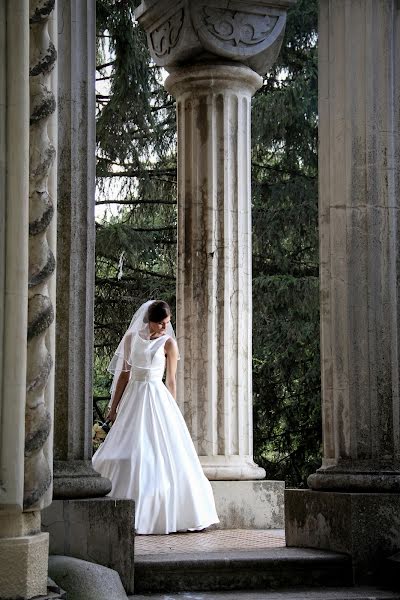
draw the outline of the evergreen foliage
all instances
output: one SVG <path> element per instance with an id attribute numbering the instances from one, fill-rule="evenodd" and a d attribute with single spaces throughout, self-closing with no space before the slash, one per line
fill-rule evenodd
<path id="1" fill-rule="evenodd" d="M 284 478 L 291 485 L 303 485 L 309 473 L 315 470 L 320 460 L 320 405 L 318 252 L 317 169 L 317 0 L 300 0 L 289 12 L 285 41 L 277 62 L 267 76 L 253 103 L 253 294 L 254 436 L 255 460 L 266 469 L 268 478 Z"/>
<path id="2" fill-rule="evenodd" d="M 317 224 L 317 0 L 299 0 L 289 13 L 286 37 L 278 62 L 267 76 L 253 103 L 253 331 L 255 460 L 266 469 L 268 478 L 285 478 L 290 485 L 303 485 L 307 476 L 318 465 L 320 441 L 320 398 Z M 151 63 L 144 34 L 132 19 L 135 3 L 128 0 L 97 0 L 98 65 L 97 164 L 99 206 L 118 207 L 118 212 L 108 210 L 97 222 L 95 333 L 95 396 L 107 396 L 109 380 L 105 369 L 110 355 L 138 305 L 152 297 L 161 297 L 174 305 L 176 237 L 176 163 L 174 102 L 163 89 L 161 71 Z"/>
<path id="3" fill-rule="evenodd" d="M 146 299 L 161 297 L 174 305 L 175 291 L 176 217 L 176 163 L 174 142 L 176 133 L 173 101 L 166 93 L 162 84 L 160 70 L 150 63 L 145 34 L 135 23 L 133 13 L 135 3 L 125 0 L 97 0 L 97 34 L 98 38 L 97 69 L 97 205 L 107 210 L 97 219 L 96 252 L 95 346 L 95 397 L 107 397 L 110 381 L 106 369 L 109 359 L 137 307 Z"/>

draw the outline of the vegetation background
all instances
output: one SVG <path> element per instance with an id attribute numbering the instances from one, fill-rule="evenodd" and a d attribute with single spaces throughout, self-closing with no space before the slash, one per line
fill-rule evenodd
<path id="1" fill-rule="evenodd" d="M 254 452 L 256 462 L 265 468 L 269 479 L 285 479 L 290 486 L 304 486 L 307 476 L 319 465 L 321 444 L 320 405 L 317 170 L 317 0 L 300 0 L 289 12 L 285 40 L 277 63 L 264 79 L 264 84 L 253 100 L 252 171 L 253 256 L 253 324 Z M 107 401 L 110 381 L 106 369 L 110 358 L 137 307 L 151 297 L 163 298 L 175 306 L 176 226 L 176 129 L 174 100 L 163 89 L 163 73 L 151 62 L 144 33 L 134 22 L 133 12 L 140 0 L 97 0 L 97 223 L 95 326 L 95 403 L 101 411 Z"/>

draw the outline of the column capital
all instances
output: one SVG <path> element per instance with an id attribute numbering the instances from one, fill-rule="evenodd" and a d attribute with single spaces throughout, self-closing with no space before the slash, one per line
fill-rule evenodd
<path id="1" fill-rule="evenodd" d="M 180 68 L 173 68 L 169 70 L 170 74 L 165 82 L 165 86 L 168 92 L 177 97 L 188 92 L 192 94 L 201 93 L 205 91 L 209 94 L 225 91 L 228 89 L 233 93 L 243 92 L 248 93 L 251 97 L 262 85 L 262 78 L 256 73 L 248 67 L 238 64 L 212 64 L 200 65 L 201 64 Z"/>
<path id="2" fill-rule="evenodd" d="M 157 65 L 167 68 L 200 62 L 230 61 L 242 63 L 262 75 L 270 68 L 277 58 L 285 32 L 287 10 L 297 0 L 234 0 L 227 5 L 226 0 L 201 0 L 195 3 L 188 0 L 143 0 L 135 14 L 138 21 L 146 31 L 151 56 Z"/>

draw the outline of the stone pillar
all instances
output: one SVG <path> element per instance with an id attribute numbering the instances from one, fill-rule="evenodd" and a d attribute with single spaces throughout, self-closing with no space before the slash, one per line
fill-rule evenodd
<path id="1" fill-rule="evenodd" d="M 217 0 L 206 5 L 200 3 L 144 0 L 137 11 L 137 18 L 146 30 L 152 58 L 171 73 L 165 86 L 177 99 L 178 129 L 178 243 L 177 334 L 183 366 L 178 373 L 178 397 L 206 474 L 212 480 L 262 479 L 266 473 L 253 462 L 252 423 L 251 316 L 250 109 L 252 95 L 262 84 L 261 75 L 272 65 L 280 49 L 286 21 L 286 10 L 293 0 L 229 3 Z"/>
<path id="2" fill-rule="evenodd" d="M 322 467 L 309 478 L 310 492 L 287 492 L 287 538 L 289 545 L 303 545 L 345 551 L 353 555 L 356 577 L 366 577 L 381 558 L 400 549 L 400 493 L 399 314 L 400 281 L 399 238 L 400 144 L 400 6 L 395 0 L 321 0 L 319 41 L 320 183 L 321 327 L 324 456 Z"/>
<path id="3" fill-rule="evenodd" d="M 95 0 L 58 0 L 59 23 L 58 42 L 58 91 L 59 95 L 58 118 L 57 300 L 54 447 L 54 501 L 42 514 L 42 529 L 50 533 L 50 554 L 63 554 L 96 562 L 119 572 L 127 592 L 133 593 L 134 571 L 134 501 L 103 498 L 111 489 L 111 483 L 92 468 L 92 384 L 95 225 L 95 51 L 96 47 Z M 117 544 L 123 529 L 125 542 Z"/>
<path id="4" fill-rule="evenodd" d="M 180 372 L 178 397 L 205 472 L 210 479 L 257 479 L 265 477 L 265 471 L 253 463 L 252 430 L 251 291 L 250 143 L 251 121 L 251 97 L 262 84 L 262 78 L 248 67 L 237 64 L 213 64 L 174 69 L 166 82 L 166 88 L 177 98 L 178 134 L 178 256 L 177 333 L 183 368 Z"/>
<path id="5" fill-rule="evenodd" d="M 91 463 L 93 328 L 95 224 L 94 218 L 95 196 L 95 0 L 58 0 L 59 17 L 58 140 L 58 202 L 57 225 L 58 230 L 56 359 L 55 382 L 54 467 L 54 498 L 79 498 L 103 496 L 111 490 L 110 482 L 93 470 Z"/>
<path id="6" fill-rule="evenodd" d="M 32 346 L 27 348 L 27 331 L 32 315 L 31 305 L 28 314 L 28 285 L 33 291 L 32 266 L 36 259 L 40 262 L 41 252 L 33 252 L 30 223 L 40 211 L 40 201 L 34 205 L 32 199 L 35 188 L 30 181 L 30 167 L 34 162 L 36 150 L 46 144 L 46 135 L 43 131 L 43 144 L 29 144 L 30 98 L 34 85 L 29 83 L 30 66 L 33 79 L 41 76 L 32 72 L 33 64 L 43 47 L 36 42 L 35 3 L 24 0 L 9 0 L 0 4 L 0 217 L 2 231 L 0 237 L 0 381 L 0 598 L 32 598 L 47 593 L 47 570 L 48 534 L 40 532 L 40 508 L 46 503 L 51 477 L 45 452 L 48 427 L 41 427 L 43 414 L 47 424 L 50 418 L 46 405 L 46 376 L 37 376 L 36 385 L 31 385 L 29 368 L 32 363 Z M 36 97 L 31 97 L 31 115 L 34 121 L 34 111 L 41 103 L 35 103 Z M 50 98 L 46 77 L 42 77 L 43 91 Z M 45 198 L 47 171 L 43 171 L 42 191 Z M 30 41 L 29 23 L 31 19 L 32 36 Z M 42 41 L 49 40 L 43 30 Z M 45 24 L 48 17 L 47 13 L 42 17 Z M 37 392 L 36 403 L 32 399 Z"/>

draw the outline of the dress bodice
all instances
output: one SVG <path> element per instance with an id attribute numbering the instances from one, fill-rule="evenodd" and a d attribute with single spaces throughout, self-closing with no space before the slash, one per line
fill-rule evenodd
<path id="1" fill-rule="evenodd" d="M 131 379 L 138 381 L 160 380 L 163 376 L 165 368 L 165 353 L 164 349 L 165 343 L 170 336 L 166 335 L 161 336 L 152 340 L 144 339 L 138 335 L 132 343 L 131 357 L 130 361 L 131 367 Z"/>

